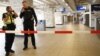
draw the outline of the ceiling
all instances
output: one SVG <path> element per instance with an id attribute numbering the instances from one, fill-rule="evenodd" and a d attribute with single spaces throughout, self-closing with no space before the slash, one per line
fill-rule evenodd
<path id="1" fill-rule="evenodd" d="M 76 9 L 75 1 L 73 0 L 65 0 L 66 4 L 67 2 L 68 4 L 71 8 L 71 9 L 75 11 Z"/>
<path id="2" fill-rule="evenodd" d="M 72 10 L 76 11 L 76 6 L 82 4 L 88 4 L 89 3 L 94 4 L 98 4 L 99 3 L 100 5 L 100 0 L 33 0 L 33 4 L 35 4 L 33 5 L 38 7 L 48 5 L 52 7 L 59 6 L 59 5 L 63 6 L 68 7 L 68 6 L 71 7 Z M 1 1 L 7 1 L 8 2 L 10 0 L 0 0 Z M 69 5 L 66 6 L 67 3 Z M 32 0 L 30 0 L 31 2 Z M 28 0 L 28 1 L 29 1 L 29 0 Z"/>
<path id="3" fill-rule="evenodd" d="M 100 0 L 74 0 L 76 4 L 77 5 L 86 3 L 85 4 L 89 3 L 92 4 L 100 4 Z"/>
<path id="4" fill-rule="evenodd" d="M 36 6 L 41 5 L 42 6 L 43 5 L 52 6 L 53 7 L 61 5 L 62 6 L 66 5 L 65 1 L 63 0 L 33 0 L 34 3 L 32 3 Z"/>
<path id="5" fill-rule="evenodd" d="M 67 8 L 68 7 L 67 3 L 63 0 L 33 0 L 33 3 L 35 7 L 40 7 L 47 6 L 55 8 L 58 6 L 62 6 Z"/>
<path id="6" fill-rule="evenodd" d="M 0 0 L 1 2 L 5 2 L 3 1 L 8 2 L 9 2 L 9 0 Z"/>
<path id="7" fill-rule="evenodd" d="M 100 4 L 100 0 L 86 0 L 92 4 Z"/>
<path id="8" fill-rule="evenodd" d="M 77 4 L 78 5 L 82 5 L 91 4 L 100 4 L 100 0 L 65 0 L 66 4 L 67 2 L 71 8 L 75 11 L 76 9 Z"/>
<path id="9" fill-rule="evenodd" d="M 87 3 L 87 1 L 85 0 L 74 0 L 76 5 L 81 5 L 79 4 Z"/>

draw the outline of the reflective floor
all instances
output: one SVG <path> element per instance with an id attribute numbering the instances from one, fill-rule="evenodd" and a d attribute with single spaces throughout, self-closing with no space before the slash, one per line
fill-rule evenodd
<path id="1" fill-rule="evenodd" d="M 93 34 L 85 33 L 81 33 L 65 34 L 51 34 L 47 33 L 49 34 L 36 34 L 36 38 L 37 48 L 38 49 L 34 50 L 31 44 L 31 41 L 29 37 L 29 49 L 26 51 L 21 50 L 23 49 L 23 37 L 16 37 L 13 47 L 13 48 L 16 52 L 15 54 L 11 54 L 11 56 L 100 56 L 100 38 Z M 82 31 L 86 30 L 90 30 L 89 28 L 83 25 L 73 24 L 70 23 L 70 24 L 62 26 L 57 26 L 56 29 L 46 29 L 49 30 L 74 30 L 72 31 L 80 30 L 84 30 Z M 4 46 L 5 41 L 4 36 L 4 34 L 0 34 L 0 56 L 4 56 L 5 55 Z"/>

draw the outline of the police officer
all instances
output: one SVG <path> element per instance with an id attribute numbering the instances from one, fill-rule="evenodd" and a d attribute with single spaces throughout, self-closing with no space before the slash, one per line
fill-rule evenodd
<path id="1" fill-rule="evenodd" d="M 14 31 L 16 27 L 14 21 L 14 19 L 18 16 L 16 12 L 10 7 L 12 6 L 7 6 L 6 11 L 8 12 L 4 13 L 3 12 L 3 16 L 2 19 L 5 25 L 6 29 L 4 30 L 10 30 Z M 4 56 L 9 56 L 10 53 L 13 53 L 16 52 L 11 49 L 14 41 L 15 35 L 15 33 L 6 33 L 5 36 L 5 47 L 6 55 Z"/>
<path id="2" fill-rule="evenodd" d="M 32 7 L 28 6 L 27 1 L 23 1 L 23 3 L 22 1 L 23 7 L 20 14 L 20 18 L 23 18 L 24 20 L 23 24 L 24 26 L 24 31 L 29 31 L 27 30 L 34 31 L 34 19 L 36 23 L 35 22 L 35 26 L 37 26 L 37 19 L 34 9 Z M 24 41 L 24 46 L 23 50 L 26 50 L 28 47 L 28 37 L 30 34 L 32 43 L 32 44 L 34 48 L 35 49 L 36 49 L 35 38 L 34 34 L 31 34 L 25 33 L 24 36 L 25 36 Z"/>

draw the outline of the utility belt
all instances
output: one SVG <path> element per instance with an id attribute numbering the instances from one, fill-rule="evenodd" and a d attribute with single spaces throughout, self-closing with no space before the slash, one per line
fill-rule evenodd
<path id="1" fill-rule="evenodd" d="M 7 24 L 1 28 L 3 29 L 1 30 L 15 30 L 16 28 L 16 27 L 15 23 L 9 23 L 11 24 Z"/>

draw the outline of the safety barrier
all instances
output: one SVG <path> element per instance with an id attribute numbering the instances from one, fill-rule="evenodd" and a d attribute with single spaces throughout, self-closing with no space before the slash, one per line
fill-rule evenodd
<path id="1" fill-rule="evenodd" d="M 31 30 L 25 31 L 13 31 L 7 30 L 9 31 L 1 30 L 0 29 L 0 33 L 21 33 L 25 34 L 23 33 L 30 34 L 37 34 L 44 33 L 44 34 L 48 33 L 51 34 L 49 33 L 54 34 L 67 34 L 80 33 L 85 33 L 96 34 L 100 34 L 100 30 L 96 30 L 86 31 L 67 31 L 69 30 L 61 31 L 62 30 L 56 31 L 29 31 Z"/>

